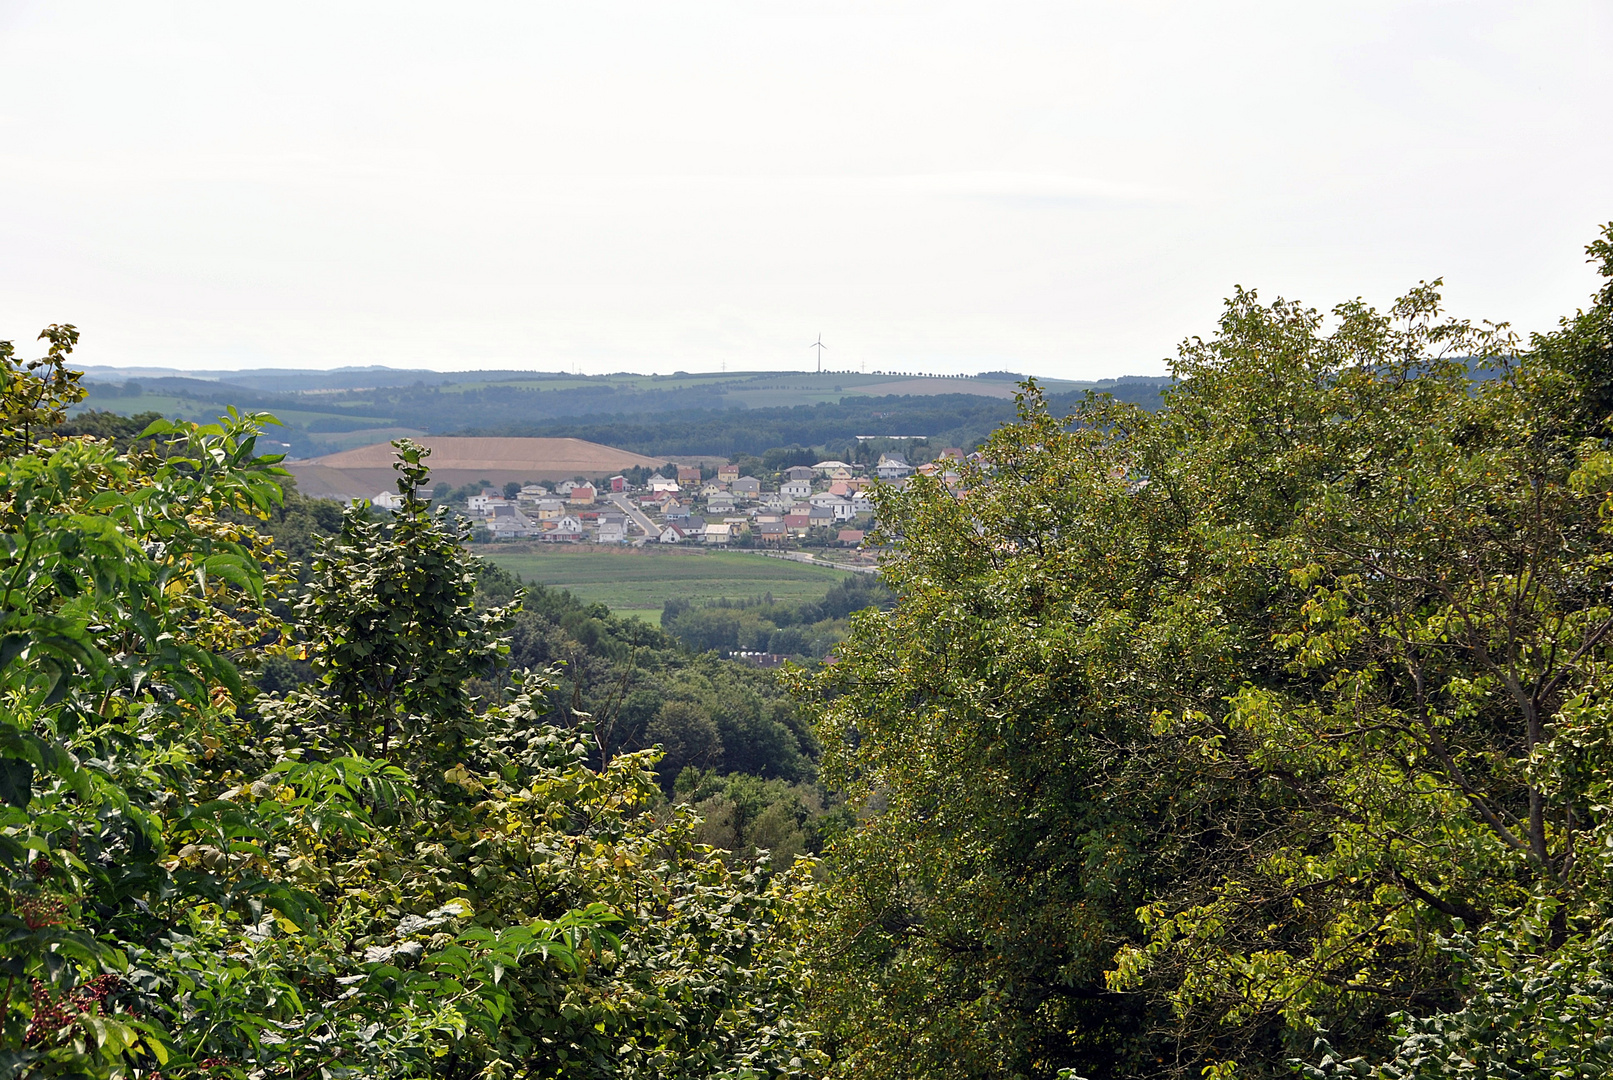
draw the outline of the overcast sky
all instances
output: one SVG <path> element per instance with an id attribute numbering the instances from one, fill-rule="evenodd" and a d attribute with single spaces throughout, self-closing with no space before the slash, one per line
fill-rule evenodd
<path id="1" fill-rule="evenodd" d="M 1183 336 L 1211 333 L 1221 300 L 1237 283 L 1326 307 L 1357 294 L 1381 304 L 1420 279 L 1444 275 L 1454 311 L 1542 330 L 1585 301 L 1597 282 L 1581 251 L 1613 208 L 1613 3 L 1294 3 L 875 3 L 602 3 L 21 3 L 0 1 L 0 337 L 29 339 L 50 321 L 80 326 L 83 363 L 204 368 L 363 365 L 659 371 L 810 367 L 820 331 L 829 367 L 954 372 L 1001 368 L 1072 378 L 1159 372 Z"/>

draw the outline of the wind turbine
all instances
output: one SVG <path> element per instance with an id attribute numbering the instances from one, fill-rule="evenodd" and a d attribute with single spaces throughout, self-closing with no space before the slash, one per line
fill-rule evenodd
<path id="1" fill-rule="evenodd" d="M 827 347 L 821 342 L 821 332 L 817 340 L 811 347 L 818 350 L 817 371 L 821 373 L 822 352 Z"/>

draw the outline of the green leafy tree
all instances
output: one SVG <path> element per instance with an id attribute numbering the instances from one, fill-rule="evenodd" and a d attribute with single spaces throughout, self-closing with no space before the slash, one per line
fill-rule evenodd
<path id="1" fill-rule="evenodd" d="M 1519 912 L 1504 923 L 1478 932 L 1463 931 L 1442 942 L 1442 950 L 1454 966 L 1461 984 L 1461 1004 L 1428 1015 L 1398 1014 L 1393 1050 L 1380 1062 L 1361 1055 L 1345 1058 L 1322 1035 L 1310 1056 L 1290 1062 L 1305 1080 L 1364 1077 L 1373 1080 L 1465 1080 L 1481 1077 L 1511 1080 L 1603 1076 L 1613 1069 L 1613 937 L 1605 923 L 1592 933 L 1560 938 L 1557 904 L 1548 901 Z"/>
<path id="2" fill-rule="evenodd" d="M 312 582 L 298 613 L 310 634 L 307 652 L 358 751 L 389 753 L 395 727 L 401 740 L 430 735 L 452 741 L 451 723 L 470 712 L 466 680 L 489 675 L 509 647 L 500 636 L 513 609 L 475 610 L 476 570 L 462 549 L 470 528 L 443 508 L 432 511 L 421 493 L 430 471 L 423 463 L 430 450 L 404 439 L 397 444 L 401 507 L 385 520 L 375 520 L 362 503 L 351 504 L 344 514 L 340 534 L 316 547 Z M 433 749 L 436 757 L 453 752 L 451 744 Z"/>
<path id="3" fill-rule="evenodd" d="M 814 690 L 829 779 L 845 786 L 866 822 L 832 850 L 831 921 L 817 979 L 819 1018 L 846 1075 L 1045 1075 L 1063 1066 L 1098 1075 L 1282 1074 L 1322 1030 L 1343 1055 L 1385 1055 L 1395 1042 L 1393 1013 L 1426 1018 L 1462 1008 L 1452 935 L 1551 908 L 1551 949 L 1593 933 L 1606 877 L 1590 856 L 1605 822 L 1599 775 L 1578 747 L 1600 745 L 1613 554 L 1600 516 L 1609 487 L 1598 439 L 1606 301 L 1524 352 L 1504 329 L 1444 318 L 1435 285 L 1417 288 L 1384 314 L 1352 301 L 1332 315 L 1239 291 L 1212 338 L 1183 345 L 1174 388 L 1157 414 L 1094 399 L 1068 423 L 1050 416 L 1033 386 L 1022 397 L 1022 422 L 995 434 L 957 497 L 925 478 L 884 497 L 879 517 L 895 550 L 886 572 L 902 601 L 888 617 L 864 616 Z"/>
<path id="4" fill-rule="evenodd" d="M 67 369 L 64 362 L 78 341 L 78 330 L 69 324 L 48 326 L 38 337 L 49 342 L 47 356 L 36 360 L 18 362 L 13 341 L 0 341 L 0 441 L 0 448 L 9 453 L 31 449 L 36 438 L 65 421 L 67 409 L 85 398 L 86 390 L 80 385 L 81 373 Z"/>
<path id="5" fill-rule="evenodd" d="M 0 898 L 4 905 L 3 1063 L 14 1075 L 128 1075 L 186 1058 L 167 1027 L 152 1019 L 147 944 L 163 931 L 162 909 L 209 888 L 168 865 L 164 821 L 190 780 L 192 764 L 219 749 L 244 688 L 235 660 L 280 635 L 263 602 L 275 576 L 254 533 L 218 519 L 223 508 L 264 511 L 278 495 L 273 461 L 255 453 L 256 418 L 232 414 L 215 426 L 153 424 L 148 432 L 166 438 L 165 454 L 122 454 L 107 444 L 49 433 L 84 394 L 64 362 L 77 336 L 71 327 L 52 327 L 50 356 L 24 367 L 6 342 L 0 449 L 0 769 Z M 291 890 L 251 876 L 240 882 L 256 905 L 302 906 Z"/>
<path id="6" fill-rule="evenodd" d="M 280 494 L 274 458 L 255 453 L 259 417 L 232 413 L 217 425 L 152 424 L 163 453 L 49 433 L 76 395 L 59 362 L 44 373 L 12 370 L 3 412 L 15 433 L 0 456 L 0 702 L 0 970 L 5 974 L 0 1065 L 17 1076 L 680 1076 L 803 1075 L 815 1066 L 811 1033 L 793 1018 L 806 877 L 728 863 L 697 841 L 698 818 L 661 811 L 652 751 L 620 756 L 595 769 L 585 735 L 543 723 L 548 684 L 530 676 L 495 706 L 477 705 L 462 683 L 502 655 L 495 631 L 508 613 L 468 610 L 476 566 L 444 523 L 414 498 L 385 523 L 355 509 L 322 550 L 295 627 L 273 616 L 296 579 L 243 517 L 269 516 Z M 280 695 L 251 697 L 245 677 L 263 653 L 312 650 L 321 679 Z M 404 446 L 403 483 L 413 491 L 425 474 Z M 368 756 L 379 741 L 393 760 Z"/>

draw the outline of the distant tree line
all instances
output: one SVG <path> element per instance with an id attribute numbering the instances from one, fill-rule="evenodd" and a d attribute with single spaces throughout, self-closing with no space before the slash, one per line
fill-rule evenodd
<path id="1" fill-rule="evenodd" d="M 754 600 L 718 600 L 699 605 L 673 598 L 664 604 L 662 628 L 686 647 L 696 651 L 772 653 L 800 658 L 821 658 L 848 635 L 852 613 L 868 609 L 889 609 L 895 602 L 894 594 L 873 575 L 853 575 L 832 587 L 822 599 L 795 604 L 778 603 L 769 595 Z"/>
<path id="2" fill-rule="evenodd" d="M 402 427 L 435 434 L 575 437 L 648 454 L 757 455 L 777 446 L 844 447 L 859 435 L 888 433 L 928 435 L 939 445 L 973 445 L 1014 416 L 1012 400 L 965 394 L 872 397 L 848 396 L 837 402 L 788 407 L 711 409 L 721 386 L 641 389 L 603 382 L 585 387 L 545 389 L 540 380 L 530 388 L 507 385 L 458 390 L 423 383 L 329 393 L 318 398 L 318 411 L 334 414 L 303 423 L 289 422 L 270 436 L 290 443 L 296 456 L 313 456 L 338 449 L 340 445 L 321 437 L 375 428 Z M 309 399 L 229 383 L 179 377 L 162 377 L 121 384 L 88 383 L 90 401 L 106 403 L 146 394 L 190 400 L 200 414 L 228 406 L 290 414 L 309 409 Z M 1166 377 L 1128 377 L 1094 384 L 1093 389 L 1148 408 L 1156 408 Z M 1085 391 L 1054 398 L 1055 403 L 1071 403 L 1083 396 Z"/>
<path id="3" fill-rule="evenodd" d="M 547 422 L 522 421 L 467 427 L 463 433 L 481 435 L 570 437 L 598 442 L 645 454 L 763 455 L 776 448 L 793 447 L 842 450 L 863 435 L 895 434 L 928 436 L 928 445 L 974 447 L 999 426 L 1015 419 L 1013 400 L 962 394 L 925 396 L 845 397 L 838 403 L 725 411 L 695 410 L 658 414 L 654 419 L 628 414 Z M 1158 407 L 1160 392 L 1170 380 L 1136 378 L 1100 384 L 1097 391 L 1146 408 Z M 1069 409 L 1086 396 L 1086 391 L 1050 396 L 1053 407 Z"/>

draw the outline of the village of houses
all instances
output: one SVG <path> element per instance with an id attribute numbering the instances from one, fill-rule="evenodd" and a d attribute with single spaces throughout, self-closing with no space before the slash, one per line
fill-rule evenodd
<path id="1" fill-rule="evenodd" d="M 962 449 L 943 450 L 936 461 L 913 467 L 900 454 L 885 454 L 869 469 L 833 459 L 784 469 L 768 486 L 754 476 L 741 475 L 737 465 L 724 465 L 712 472 L 697 465 L 671 465 L 638 486 L 621 474 L 599 482 L 565 481 L 549 486 L 529 482 L 512 494 L 490 487 L 468 497 L 465 508 L 488 540 L 520 540 L 557 543 L 738 545 L 783 548 L 808 545 L 858 548 L 872 525 L 875 509 L 870 490 L 876 480 L 902 487 L 914 472 L 942 472 L 949 483 L 957 478 L 951 469 L 964 458 Z M 382 494 L 372 500 L 378 507 L 389 507 L 400 497 Z"/>

